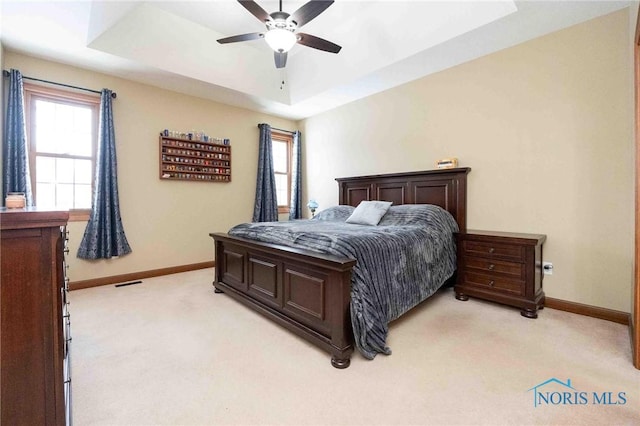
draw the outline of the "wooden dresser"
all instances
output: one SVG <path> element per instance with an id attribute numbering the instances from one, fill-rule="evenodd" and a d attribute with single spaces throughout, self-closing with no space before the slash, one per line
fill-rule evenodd
<path id="1" fill-rule="evenodd" d="M 466 232 L 457 234 L 457 245 L 458 261 L 457 282 L 454 288 L 458 300 L 466 301 L 471 296 L 521 308 L 522 315 L 528 318 L 537 318 L 537 310 L 543 308 L 544 302 L 542 263 L 542 246 L 546 239 L 545 235 L 466 230 Z"/>
<path id="2" fill-rule="evenodd" d="M 1 265 L 0 288 L 0 371 L 0 424 L 5 425 L 61 425 L 70 424 L 69 314 L 68 313 L 66 267 L 65 263 L 67 211 L 43 211 L 33 208 L 12 210 L 0 208 L 0 258 Z"/>

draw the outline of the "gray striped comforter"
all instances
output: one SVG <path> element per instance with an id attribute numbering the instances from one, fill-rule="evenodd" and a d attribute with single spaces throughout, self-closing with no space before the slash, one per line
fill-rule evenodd
<path id="1" fill-rule="evenodd" d="M 392 206 L 377 226 L 349 224 L 345 222 L 355 208 L 348 206 L 337 206 L 322 211 L 314 219 L 283 222 L 248 223 L 237 225 L 229 231 L 230 235 L 356 259 L 357 263 L 353 269 L 351 296 L 351 317 L 356 346 L 365 357 L 371 359 L 378 353 L 391 354 L 390 349 L 385 345 L 389 323 L 434 293 L 454 273 L 456 265 L 456 254 L 453 234 L 458 228 L 454 218 L 442 208 L 432 205 L 403 205 Z"/>

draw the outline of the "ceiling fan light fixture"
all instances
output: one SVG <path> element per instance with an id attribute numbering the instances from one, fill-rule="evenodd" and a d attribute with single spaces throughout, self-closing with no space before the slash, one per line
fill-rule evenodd
<path id="1" fill-rule="evenodd" d="M 293 46 L 297 42 L 297 38 L 293 32 L 289 30 L 280 28 L 273 28 L 266 32 L 264 36 L 267 43 L 274 51 L 283 53 L 284 52 L 288 52 Z"/>

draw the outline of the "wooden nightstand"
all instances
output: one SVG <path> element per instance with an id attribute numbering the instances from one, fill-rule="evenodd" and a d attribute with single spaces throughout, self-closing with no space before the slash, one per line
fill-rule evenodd
<path id="1" fill-rule="evenodd" d="M 455 286 L 456 299 L 466 301 L 471 296 L 521 308 L 521 315 L 530 318 L 537 318 L 537 310 L 543 308 L 545 295 L 542 286 L 543 275 L 542 266 L 542 247 L 547 235 L 467 230 L 467 232 L 457 234 L 457 282 Z"/>

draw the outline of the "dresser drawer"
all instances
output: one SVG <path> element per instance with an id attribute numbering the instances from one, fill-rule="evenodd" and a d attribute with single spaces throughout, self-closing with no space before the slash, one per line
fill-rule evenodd
<path id="1" fill-rule="evenodd" d="M 465 286 L 466 285 L 476 286 L 505 291 L 519 295 L 523 295 L 523 289 L 524 283 L 523 281 L 499 277 L 490 275 L 480 274 L 469 272 L 465 272 L 463 278 Z"/>
<path id="2" fill-rule="evenodd" d="M 490 242 L 478 241 L 470 241 L 466 240 L 462 243 L 464 254 L 472 256 L 479 256 L 493 258 L 498 258 L 520 262 L 524 262 L 525 255 L 524 252 L 524 247 L 520 245 L 510 244 L 498 244 Z"/>
<path id="3" fill-rule="evenodd" d="M 464 267 L 472 272 L 480 272 L 503 275 L 507 277 L 523 280 L 525 279 L 525 265 L 522 263 L 508 262 L 489 258 L 477 257 L 470 257 L 472 256 L 464 258 Z"/>

